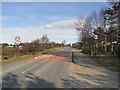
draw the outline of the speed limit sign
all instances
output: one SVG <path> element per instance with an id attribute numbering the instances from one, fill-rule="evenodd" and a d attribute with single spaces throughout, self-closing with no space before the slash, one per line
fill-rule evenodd
<path id="1" fill-rule="evenodd" d="M 16 36 L 15 39 L 16 42 L 19 42 L 20 41 L 20 37 L 18 36 Z"/>
<path id="2" fill-rule="evenodd" d="M 98 35 L 94 34 L 93 37 L 94 40 L 98 40 Z"/>

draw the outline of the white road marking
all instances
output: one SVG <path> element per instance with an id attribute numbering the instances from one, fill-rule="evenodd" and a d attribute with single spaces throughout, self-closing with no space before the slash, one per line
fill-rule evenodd
<path id="1" fill-rule="evenodd" d="M 38 57 L 35 57 L 35 59 L 38 59 Z"/>
<path id="2" fill-rule="evenodd" d="M 46 62 L 48 61 L 44 61 L 40 63 L 32 67 L 31 67 L 28 69 L 22 72 L 22 74 L 32 69 L 33 68 L 34 68 L 39 65 L 45 62 Z"/>
<path id="3" fill-rule="evenodd" d="M 45 59 L 54 55 L 42 55 L 34 58 L 37 59 Z"/>

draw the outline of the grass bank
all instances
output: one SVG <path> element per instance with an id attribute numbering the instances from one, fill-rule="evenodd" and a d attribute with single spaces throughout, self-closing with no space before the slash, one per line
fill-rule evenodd
<path id="1" fill-rule="evenodd" d="M 106 55 L 99 55 L 95 56 L 90 56 L 90 58 L 93 58 L 91 59 L 98 63 L 110 70 L 113 71 L 118 72 L 118 67 L 119 67 L 118 63 L 118 59 L 117 56 L 113 55 L 110 56 Z"/>
<path id="2" fill-rule="evenodd" d="M 19 56 L 15 56 L 11 58 L 2 60 L 0 61 L 0 65 L 4 65 L 7 64 L 18 61 L 22 60 L 33 57 L 38 56 L 42 54 L 44 54 L 54 51 L 64 48 L 65 47 L 60 48 L 62 47 L 57 47 L 59 48 L 54 48 L 48 49 L 44 51 L 39 52 L 33 55 L 25 55 Z"/>

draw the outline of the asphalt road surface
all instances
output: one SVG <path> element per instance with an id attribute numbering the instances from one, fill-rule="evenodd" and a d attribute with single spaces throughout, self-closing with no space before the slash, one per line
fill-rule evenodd
<path id="1" fill-rule="evenodd" d="M 109 71 L 109 74 L 105 72 L 106 68 L 103 73 L 103 68 L 97 67 L 96 67 L 94 71 L 94 65 L 87 67 L 81 63 L 81 65 L 78 65 L 71 62 L 71 51 L 73 51 L 73 49 L 71 48 L 67 48 L 63 49 L 46 54 L 31 58 L 16 62 L 2 66 L 2 84 L 3 88 L 77 88 L 83 88 L 90 87 L 94 88 L 101 87 L 110 87 L 110 85 L 112 85 L 111 87 L 117 87 L 117 75 Z M 85 62 L 83 63 L 87 65 L 89 65 L 90 62 Z M 97 78 L 94 78 L 94 74 L 95 74 Z M 111 77 L 107 75 L 109 75 L 110 73 Z M 77 59 L 81 61 L 81 59 L 78 59 L 80 58 Z M 82 58 L 83 61 L 85 59 L 83 58 Z M 102 77 L 102 76 L 106 76 L 107 77 Z M 80 57 L 83 55 L 79 55 Z M 108 81 L 112 80 L 111 81 L 111 82 Z"/>
<path id="2" fill-rule="evenodd" d="M 51 53 L 42 55 L 28 59 L 16 62 L 6 65 L 5 64 L 2 68 L 2 73 L 3 79 L 2 77 L 3 83 L 3 88 L 51 88 L 62 87 L 64 86 L 61 79 L 64 78 L 66 78 L 69 72 L 68 72 L 70 68 L 71 63 L 68 63 L 70 59 L 71 49 L 69 48 L 65 48 L 67 49 L 62 49 L 58 51 L 55 51 Z"/>

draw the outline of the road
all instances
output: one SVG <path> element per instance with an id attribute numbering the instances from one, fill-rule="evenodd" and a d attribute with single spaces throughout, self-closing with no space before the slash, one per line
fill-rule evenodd
<path id="1" fill-rule="evenodd" d="M 70 65 L 72 64 L 68 63 L 70 56 L 70 48 L 65 48 L 67 49 L 62 49 L 58 51 L 54 51 L 54 52 L 48 54 L 42 55 L 28 59 L 16 62 L 6 65 L 5 64 L 2 68 L 3 74 L 2 72 L 3 80 L 3 87 L 5 88 L 9 87 L 10 88 L 48 88 L 63 87 L 63 84 L 61 78 L 66 78 L 67 74 L 68 75 L 70 67 Z"/>
<path id="2" fill-rule="evenodd" d="M 46 54 L 31 58 L 16 62 L 6 65 L 5 64 L 2 68 L 2 84 L 3 88 L 76 88 L 97 87 L 117 87 L 117 75 L 113 73 L 112 72 L 105 69 L 103 72 L 103 68 L 97 67 L 94 70 L 94 65 L 87 67 L 81 63 L 81 65 L 75 64 L 71 62 L 71 51 L 73 51 L 73 49 L 71 48 L 66 48 L 64 49 L 63 49 Z M 90 62 L 84 62 L 84 64 L 89 65 Z M 93 78 L 95 74 L 97 78 Z M 82 54 L 78 56 L 82 57 Z M 79 60 L 81 61 L 82 60 L 78 58 L 78 60 Z M 105 70 L 108 71 L 106 74 Z M 106 76 L 107 77 L 102 77 L 102 76 Z M 110 73 L 111 77 L 109 76 Z M 108 81 L 113 80 L 110 82 Z M 84 60 L 84 58 L 81 59 Z M 109 72 L 109 74 L 107 73 Z M 99 78 L 100 77 L 102 78 Z M 113 86 L 110 86 L 111 85 Z"/>

